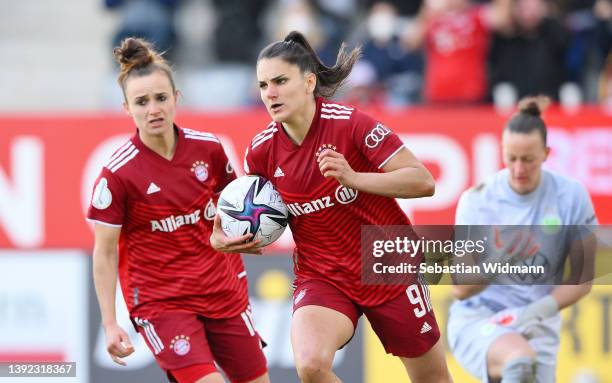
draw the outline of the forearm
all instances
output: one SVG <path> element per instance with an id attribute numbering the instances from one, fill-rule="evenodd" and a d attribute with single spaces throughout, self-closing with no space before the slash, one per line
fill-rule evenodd
<path id="1" fill-rule="evenodd" d="M 348 186 L 367 193 L 396 198 L 415 198 L 433 196 L 435 189 L 435 185 L 433 179 L 428 171 L 424 168 L 401 168 L 390 172 L 378 173 L 356 173 L 354 185 L 346 185 Z"/>
<path id="2" fill-rule="evenodd" d="M 94 284 L 100 309 L 102 322 L 103 326 L 115 323 L 116 319 L 115 303 L 116 285 L 118 272 L 117 255 L 116 250 L 114 253 L 97 249 L 94 249 L 93 260 L 93 272 Z"/>
<path id="3" fill-rule="evenodd" d="M 584 284 L 576 285 L 564 285 L 556 286 L 553 290 L 550 295 L 555 299 L 560 309 L 570 306 L 574 304 L 579 301 L 582 297 L 586 296 L 591 290 L 592 285 L 589 282 Z"/>
<path id="4" fill-rule="evenodd" d="M 515 326 L 521 326 L 529 323 L 534 320 L 543 320 L 557 315 L 560 310 L 564 308 L 572 305 L 589 292 L 591 287 L 590 284 L 583 284 L 581 285 L 560 285 L 555 287 L 550 294 L 546 295 L 522 308 L 514 323 Z"/>

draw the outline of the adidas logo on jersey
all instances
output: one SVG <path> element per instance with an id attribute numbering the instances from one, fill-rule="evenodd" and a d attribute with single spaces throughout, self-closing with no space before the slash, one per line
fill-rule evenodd
<path id="1" fill-rule="evenodd" d="M 147 190 L 147 195 L 149 195 L 160 191 L 161 190 L 155 183 L 151 182 Z"/>
<path id="2" fill-rule="evenodd" d="M 176 216 L 172 216 L 159 220 L 151 220 L 151 231 L 173 232 L 182 226 L 188 224 L 196 224 L 200 219 L 201 210 L 197 208 L 194 212 L 189 214 Z"/>
<path id="3" fill-rule="evenodd" d="M 431 324 L 430 326 L 428 322 L 424 322 L 421 328 L 420 333 L 421 334 L 427 333 L 428 332 L 432 330 Z"/>
<path id="4" fill-rule="evenodd" d="M 281 166 L 278 166 L 274 174 L 275 179 L 276 178 L 285 176 L 285 175 L 281 168 L 279 167 Z"/>

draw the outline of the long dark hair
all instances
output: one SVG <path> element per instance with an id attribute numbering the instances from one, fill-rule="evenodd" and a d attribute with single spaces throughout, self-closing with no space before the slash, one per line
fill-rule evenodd
<path id="1" fill-rule="evenodd" d="M 550 105 L 550 99 L 545 96 L 533 96 L 520 99 L 518 106 L 518 111 L 508 122 L 504 130 L 515 133 L 519 133 L 528 134 L 534 131 L 538 131 L 542 138 L 545 147 L 547 143 L 547 128 L 545 123 L 541 117 L 542 112 Z"/>
<path id="2" fill-rule="evenodd" d="M 296 31 L 292 31 L 281 41 L 274 42 L 263 49 L 258 56 L 258 61 L 262 59 L 279 58 L 291 64 L 297 65 L 302 73 L 310 72 L 316 75 L 317 81 L 314 92 L 315 96 L 320 96 L 328 98 L 332 96 L 343 83 L 350 73 L 355 63 L 361 55 L 361 48 L 357 47 L 348 52 L 346 48 L 346 44 L 342 44 L 338 53 L 335 65 L 331 67 L 326 66 L 321 60 L 302 33 Z"/>

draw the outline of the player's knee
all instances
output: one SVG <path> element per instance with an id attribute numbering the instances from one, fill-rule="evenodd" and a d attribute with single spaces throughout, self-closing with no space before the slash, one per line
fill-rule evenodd
<path id="1" fill-rule="evenodd" d="M 531 347 L 527 341 L 523 342 L 515 343 L 511 349 L 509 349 L 505 352 L 504 365 L 505 366 L 511 361 L 520 358 L 528 358 L 535 361 L 536 355 L 535 350 Z"/>
<path id="2" fill-rule="evenodd" d="M 513 358 L 507 361 L 502 371 L 502 376 L 501 383 L 533 383 L 535 380 L 535 354 L 533 355 L 524 355 Z"/>
<path id="3" fill-rule="evenodd" d="M 298 375 L 303 382 L 317 381 L 318 377 L 327 375 L 331 371 L 333 356 L 321 351 L 314 350 L 312 351 L 303 351 L 296 355 L 296 367 Z"/>

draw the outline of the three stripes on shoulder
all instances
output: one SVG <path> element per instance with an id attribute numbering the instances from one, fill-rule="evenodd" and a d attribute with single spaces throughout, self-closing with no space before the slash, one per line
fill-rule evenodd
<path id="1" fill-rule="evenodd" d="M 349 120 L 354 108 L 347 107 L 342 105 L 329 103 L 322 103 L 320 118 L 325 119 L 344 119 Z"/>
<path id="2" fill-rule="evenodd" d="M 104 166 L 114 173 L 137 155 L 139 151 L 130 139 L 129 141 L 115 152 Z M 219 139 L 214 134 L 203 132 L 183 128 L 184 136 L 186 139 L 190 139 L 220 143 Z"/>
<path id="3" fill-rule="evenodd" d="M 346 120 L 350 119 L 352 113 L 354 108 L 332 103 L 322 103 L 320 117 L 322 119 L 335 119 Z M 274 134 L 278 131 L 275 121 L 272 121 L 267 128 L 255 136 L 252 141 L 251 148 L 254 149 L 266 141 L 272 138 Z"/>

